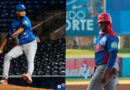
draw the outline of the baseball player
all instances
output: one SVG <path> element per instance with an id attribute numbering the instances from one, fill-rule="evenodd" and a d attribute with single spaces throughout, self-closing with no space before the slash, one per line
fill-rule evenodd
<path id="1" fill-rule="evenodd" d="M 31 84 L 32 83 L 32 79 L 31 76 L 34 70 L 34 60 L 37 48 L 37 44 L 35 36 L 33 33 L 30 20 L 29 19 L 26 15 L 26 11 L 25 11 L 26 9 L 24 5 L 23 4 L 19 4 L 17 5 L 16 6 L 16 11 L 17 19 L 12 22 L 12 26 L 10 30 L 9 31 L 8 35 L 2 44 L 0 50 L 2 51 L 4 46 L 5 46 L 7 41 L 12 38 L 17 38 L 19 42 L 18 41 L 18 45 L 13 48 L 5 55 L 4 60 L 3 74 L 3 78 L 0 82 L 2 84 L 7 84 L 8 82 L 8 77 L 10 65 L 11 60 L 20 56 L 24 53 L 25 53 L 28 65 L 28 68 L 27 73 L 22 74 L 22 77 L 26 82 Z"/>
<path id="2" fill-rule="evenodd" d="M 112 29 L 112 21 L 111 16 L 107 13 L 102 13 L 100 14 L 99 14 L 98 18 L 98 22 L 100 30 L 99 35 L 96 41 L 95 54 L 95 60 L 96 68 L 89 85 L 87 89 L 88 90 L 116 90 L 116 87 L 117 81 L 116 81 L 118 77 L 117 74 L 117 68 L 115 67 L 116 65 L 116 61 L 118 50 L 118 44 L 119 40 L 116 34 Z"/>

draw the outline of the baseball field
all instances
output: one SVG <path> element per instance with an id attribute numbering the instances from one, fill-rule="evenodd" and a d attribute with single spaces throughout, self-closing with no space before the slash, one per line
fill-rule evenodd
<path id="1" fill-rule="evenodd" d="M 68 78 L 70 79 L 66 79 L 66 90 L 86 90 L 87 87 L 90 81 L 90 79 L 76 78 Z M 130 86 L 130 78 L 119 78 L 119 83 L 118 81 L 117 89 L 115 90 L 129 90 Z"/>
<path id="2" fill-rule="evenodd" d="M 66 90 L 86 90 L 87 86 L 88 85 L 67 85 Z M 130 85 L 126 84 L 126 85 L 119 84 L 121 85 L 117 85 L 117 89 L 115 90 L 130 90 L 127 88 L 130 88 Z"/>
<path id="3" fill-rule="evenodd" d="M 0 90 L 51 90 L 53 89 L 48 89 L 38 88 L 26 87 L 19 86 L 13 85 L 7 84 L 9 85 L 0 85 Z"/>

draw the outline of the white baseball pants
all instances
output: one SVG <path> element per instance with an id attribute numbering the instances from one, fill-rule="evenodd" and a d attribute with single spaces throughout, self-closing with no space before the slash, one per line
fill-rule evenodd
<path id="1" fill-rule="evenodd" d="M 3 78 L 4 78 L 8 79 L 10 64 L 10 62 L 11 60 L 20 56 L 24 53 L 25 53 L 28 65 L 27 75 L 28 74 L 31 76 L 34 70 L 34 60 L 37 48 L 37 44 L 36 40 L 35 40 L 31 42 L 23 45 L 18 45 L 16 46 L 7 53 L 4 58 L 4 62 L 3 73 Z"/>

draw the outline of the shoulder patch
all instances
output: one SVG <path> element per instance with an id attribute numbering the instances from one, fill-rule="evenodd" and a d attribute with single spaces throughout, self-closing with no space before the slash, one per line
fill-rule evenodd
<path id="1" fill-rule="evenodd" d="M 26 25 L 27 23 L 26 19 L 25 21 L 24 19 L 23 24 Z"/>
<path id="2" fill-rule="evenodd" d="M 111 45 L 112 48 L 118 48 L 118 46 L 117 42 L 112 42 Z"/>

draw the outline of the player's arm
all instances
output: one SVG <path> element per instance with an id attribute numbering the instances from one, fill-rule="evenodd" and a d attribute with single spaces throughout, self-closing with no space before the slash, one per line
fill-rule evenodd
<path id="1" fill-rule="evenodd" d="M 2 43 L 0 49 L 0 53 L 2 53 L 4 48 L 6 45 L 8 41 L 9 37 L 9 36 L 8 34 Z"/>
<path id="2" fill-rule="evenodd" d="M 26 29 L 24 27 L 20 27 L 19 29 L 15 31 L 12 35 L 12 37 L 15 37 L 24 31 Z"/>
<path id="3" fill-rule="evenodd" d="M 3 49 L 7 42 L 7 38 L 6 37 L 1 45 L 0 50 L 4 51 L 3 50 Z"/>
<path id="4" fill-rule="evenodd" d="M 25 31 L 24 30 L 28 27 L 28 24 L 26 20 L 23 20 L 20 26 L 21 27 L 17 29 L 12 35 L 12 37 L 15 37 L 21 33 Z"/>
<path id="5" fill-rule="evenodd" d="M 106 68 L 104 71 L 104 72 L 101 78 L 101 82 L 104 83 L 105 83 L 107 78 L 110 73 L 112 73 L 112 70 L 114 65 L 116 61 L 118 50 L 118 42 L 119 42 L 118 38 L 114 37 L 112 37 L 107 40 L 109 40 L 108 43 L 109 53 L 110 53 L 109 57 Z"/>
<path id="6" fill-rule="evenodd" d="M 104 83 L 106 82 L 106 80 L 110 73 L 112 73 L 112 68 L 113 70 L 112 66 L 113 67 L 116 61 L 117 53 L 117 51 L 112 51 L 114 52 L 110 52 L 109 60 L 108 61 L 106 69 L 105 69 L 103 74 L 101 78 L 101 82 Z M 114 73 L 115 75 L 115 72 Z"/>
<path id="7" fill-rule="evenodd" d="M 1 54 L 3 52 L 4 48 L 7 44 L 9 40 L 10 39 L 13 32 L 13 28 L 12 26 L 9 30 L 8 34 L 2 43 L 0 48 Z"/>
<path id="8" fill-rule="evenodd" d="M 110 52 L 110 55 L 108 60 L 107 67 L 108 68 L 112 69 L 116 61 L 117 53 L 117 51 L 114 51 Z"/>
<path id="9" fill-rule="evenodd" d="M 114 36 L 113 36 L 108 39 L 109 41 L 108 40 L 108 44 L 109 54 L 110 52 L 109 58 L 107 64 L 107 68 L 111 68 L 112 69 L 116 61 L 118 50 L 118 44 L 119 40 L 118 37 Z"/>

